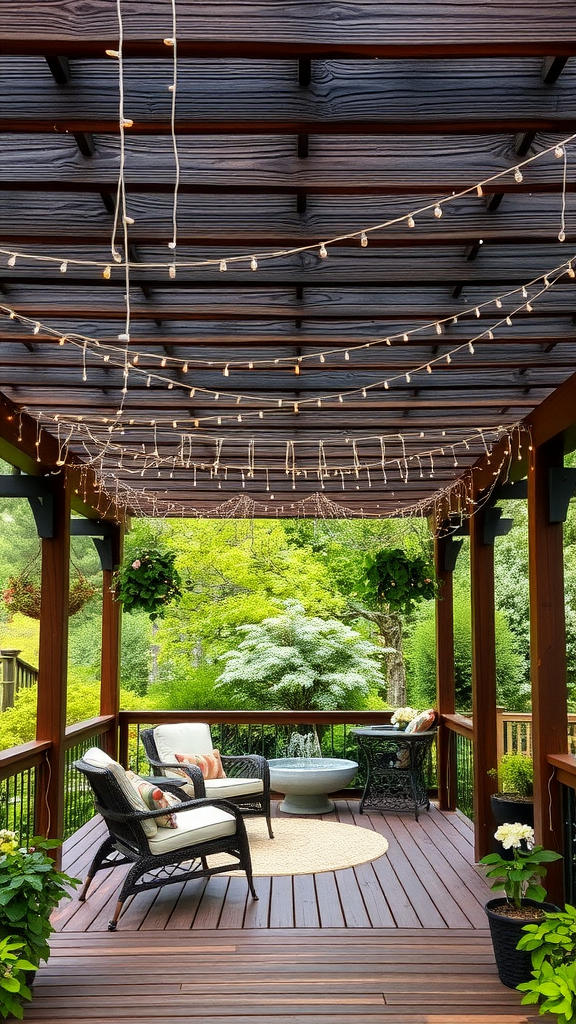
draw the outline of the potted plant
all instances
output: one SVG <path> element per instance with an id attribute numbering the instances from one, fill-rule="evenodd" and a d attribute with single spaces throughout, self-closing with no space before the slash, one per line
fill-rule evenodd
<path id="1" fill-rule="evenodd" d="M 38 967 L 20 955 L 25 944 L 23 940 L 8 936 L 0 940 L 0 1018 L 5 1019 L 10 1015 L 22 1020 L 23 1012 L 21 1005 L 22 999 L 31 999 L 31 995 L 27 976 L 33 973 Z"/>
<path id="2" fill-rule="evenodd" d="M 22 943 L 22 957 L 33 964 L 31 970 L 38 966 L 41 960 L 47 960 L 50 952 L 47 939 L 54 929 L 50 922 L 50 915 L 62 898 L 70 896 L 69 887 L 78 885 L 79 881 L 58 870 L 47 852 L 61 845 L 59 840 L 47 840 L 42 837 L 31 838 L 30 847 L 20 847 L 17 834 L 11 830 L 0 830 L 0 933 Z"/>
<path id="3" fill-rule="evenodd" d="M 146 549 L 117 569 L 114 576 L 114 583 L 117 600 L 121 601 L 125 611 L 145 610 L 152 621 L 164 615 L 165 607 L 171 601 L 181 596 L 181 579 L 174 565 L 176 554 L 171 552 L 162 553 L 155 549 Z"/>
<path id="4" fill-rule="evenodd" d="M 523 926 L 524 934 L 518 944 L 518 949 L 530 952 L 532 961 L 532 979 L 518 985 L 519 990 L 526 993 L 522 1000 L 522 1004 L 540 1003 L 539 1014 L 550 1014 L 556 1017 L 559 1024 L 569 1024 L 576 1017 L 576 907 L 567 904 L 564 911 L 547 912 L 542 922 Z"/>
<path id="5" fill-rule="evenodd" d="M 533 801 L 533 758 L 527 754 L 510 752 L 503 755 L 499 763 L 498 770 L 491 773 L 497 777 L 499 790 L 491 796 L 491 804 L 496 826 L 500 826 L 510 821 L 519 822 L 533 827 L 534 822 Z"/>
<path id="6" fill-rule="evenodd" d="M 491 889 L 503 890 L 505 894 L 489 901 L 485 908 L 488 918 L 497 966 L 500 979 L 506 986 L 514 988 L 522 982 L 529 980 L 531 971 L 531 958 L 528 952 L 516 949 L 524 925 L 543 920 L 546 912 L 558 910 L 553 904 L 544 903 L 546 892 L 540 882 L 547 872 L 546 864 L 560 859 L 560 854 L 534 845 L 534 829 L 522 823 L 503 824 L 496 830 L 495 837 L 503 846 L 504 850 L 512 850 L 512 859 L 506 859 L 501 853 L 490 853 L 479 862 L 487 868 L 487 877 L 494 880 Z"/>
<path id="7" fill-rule="evenodd" d="M 28 617 L 39 620 L 41 603 L 41 588 L 39 580 L 25 570 L 8 578 L 7 586 L 2 595 L 3 602 L 10 615 L 20 613 Z M 76 578 L 71 581 L 69 593 L 69 615 L 73 615 L 80 611 L 84 606 L 96 593 L 96 589 L 83 574 L 78 574 Z"/>

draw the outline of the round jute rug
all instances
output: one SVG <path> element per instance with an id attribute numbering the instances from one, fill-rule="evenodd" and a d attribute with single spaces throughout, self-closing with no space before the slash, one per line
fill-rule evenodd
<path id="1" fill-rule="evenodd" d="M 292 818 L 273 818 L 272 822 L 275 839 L 269 839 L 264 817 L 245 819 L 250 845 L 254 876 L 268 876 L 306 874 L 338 870 L 373 860 L 385 854 L 388 848 L 388 841 L 378 833 L 362 827 L 314 819 Z M 226 862 L 226 855 L 218 855 L 222 862 Z M 210 858 L 210 864 L 216 859 Z"/>

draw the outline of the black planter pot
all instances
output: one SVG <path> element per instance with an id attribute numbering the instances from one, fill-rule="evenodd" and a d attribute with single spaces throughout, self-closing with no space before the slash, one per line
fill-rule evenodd
<path id="1" fill-rule="evenodd" d="M 496 828 L 504 824 L 517 822 L 534 827 L 534 808 L 532 799 L 515 799 L 514 794 L 502 794 L 493 794 L 490 799 Z M 493 838 L 491 844 L 491 852 L 498 852 L 506 861 L 513 858 L 513 849 L 505 850 L 500 842 Z M 526 850 L 524 843 L 521 849 Z"/>
<path id="2" fill-rule="evenodd" d="M 507 987 L 516 988 L 519 983 L 532 980 L 531 952 L 516 949 L 517 944 L 523 934 L 522 930 L 525 925 L 537 922 L 537 918 L 524 918 L 520 919 L 498 914 L 498 907 L 502 907 L 506 902 L 501 896 L 490 901 L 484 906 L 488 919 L 496 963 L 500 980 Z M 558 911 L 558 907 L 549 903 L 539 903 L 530 899 L 524 899 L 521 904 L 525 907 L 531 907 L 550 912 Z"/>

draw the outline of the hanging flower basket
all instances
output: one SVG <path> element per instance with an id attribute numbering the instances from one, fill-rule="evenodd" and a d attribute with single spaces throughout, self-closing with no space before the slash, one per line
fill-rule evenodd
<path id="1" fill-rule="evenodd" d="M 18 612 L 28 617 L 40 620 L 41 588 L 38 579 L 24 571 L 9 577 L 7 586 L 2 595 L 5 605 L 11 616 Z M 80 611 L 96 592 L 96 589 L 84 575 L 80 574 L 71 582 L 69 596 L 69 615 L 73 615 Z"/>
<path id="2" fill-rule="evenodd" d="M 175 553 L 162 553 L 154 549 L 145 549 L 130 561 L 118 568 L 114 576 L 116 599 L 121 602 L 125 611 L 130 612 L 137 610 L 147 611 L 152 621 L 164 615 L 166 605 L 181 596 L 181 580 L 178 572 L 174 566 Z"/>

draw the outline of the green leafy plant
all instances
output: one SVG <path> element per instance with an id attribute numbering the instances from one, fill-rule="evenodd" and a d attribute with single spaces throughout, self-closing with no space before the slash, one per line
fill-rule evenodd
<path id="1" fill-rule="evenodd" d="M 163 616 L 167 604 L 181 596 L 181 581 L 180 576 L 174 565 L 176 554 L 171 552 L 162 553 L 155 549 L 146 549 L 116 570 L 114 577 L 117 600 L 121 601 L 125 611 L 143 610 L 148 612 L 150 619 L 154 620 Z"/>
<path id="2" fill-rule="evenodd" d="M 532 972 L 535 978 L 531 981 L 523 982 L 517 986 L 518 990 L 526 993 L 522 1000 L 522 1004 L 531 1004 L 540 1003 L 539 1014 L 550 1014 L 556 1017 L 558 1024 L 572 1024 L 576 1017 L 576 960 L 566 961 L 553 965 L 548 959 L 544 959 L 539 969 Z"/>
<path id="3" fill-rule="evenodd" d="M 576 907 L 567 904 L 564 911 L 546 911 L 543 921 L 523 926 L 524 934 L 518 943 L 517 949 L 531 952 L 533 979 L 518 985 L 518 989 L 525 993 L 521 1004 L 540 1004 L 539 1013 L 554 1015 L 560 1024 L 571 1024 L 576 1018 Z"/>
<path id="4" fill-rule="evenodd" d="M 411 556 L 401 549 L 395 549 L 382 549 L 374 554 L 366 556 L 366 577 L 364 588 L 366 595 L 381 603 L 387 604 L 390 610 L 408 614 L 422 599 L 432 599 L 435 595 L 436 589 L 434 567 L 424 555 Z"/>
<path id="5" fill-rule="evenodd" d="M 499 763 L 497 771 L 491 773 L 497 775 L 499 791 L 504 794 L 512 794 L 523 799 L 531 799 L 533 794 L 533 758 L 526 754 L 509 752 L 503 755 Z"/>
<path id="6" fill-rule="evenodd" d="M 28 848 L 19 848 L 17 834 L 5 829 L 0 831 L 0 930 L 6 935 L 11 934 L 16 941 L 22 940 L 24 957 L 37 966 L 41 960 L 47 960 L 50 952 L 47 939 L 54 929 L 49 921 L 52 910 L 56 908 L 62 898 L 70 896 L 69 888 L 78 885 L 79 881 L 58 870 L 47 852 L 61 845 L 59 840 L 47 840 L 42 837 L 33 837 Z"/>
<path id="7" fill-rule="evenodd" d="M 21 1003 L 22 999 L 31 999 L 31 994 L 27 982 L 27 972 L 34 972 L 38 967 L 20 955 L 25 943 L 20 939 L 15 939 L 12 935 L 8 936 L 0 940 L 0 1018 L 5 1019 L 10 1015 L 22 1020 L 23 1014 Z"/>
<path id="8" fill-rule="evenodd" d="M 546 875 L 547 869 L 544 864 L 561 859 L 561 855 L 553 851 L 546 850 L 541 846 L 534 846 L 534 830 L 529 826 L 517 822 L 512 824 L 505 824 L 499 827 L 494 834 L 496 840 L 500 842 L 504 849 L 512 849 L 512 860 L 506 860 L 498 853 L 491 853 L 480 860 L 480 864 L 488 868 L 486 877 L 497 879 L 490 887 L 494 890 L 503 889 L 507 900 L 515 909 L 520 910 L 523 898 L 528 898 L 538 902 L 544 902 L 546 891 L 538 880 Z M 526 851 L 521 848 L 523 841 L 526 845 Z"/>

